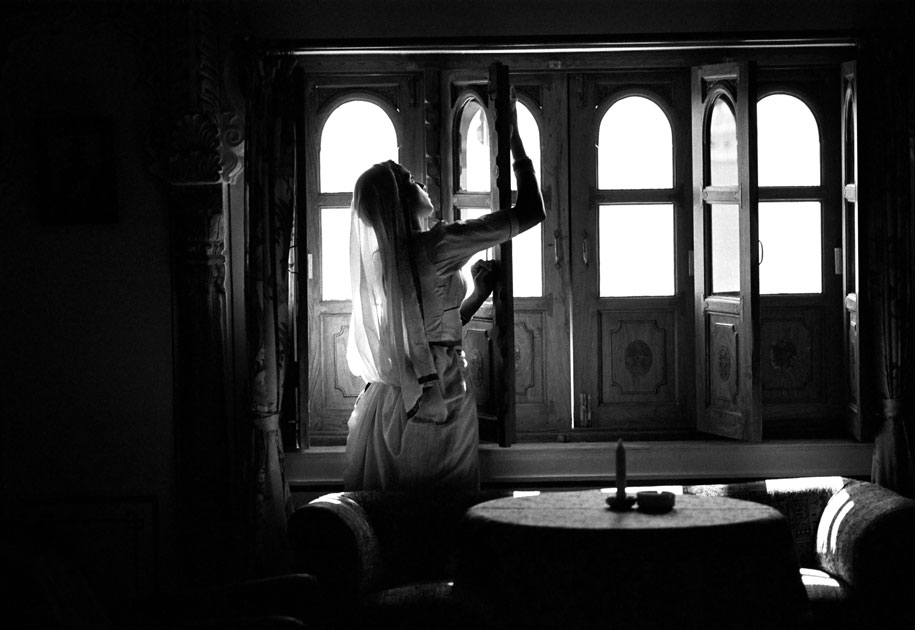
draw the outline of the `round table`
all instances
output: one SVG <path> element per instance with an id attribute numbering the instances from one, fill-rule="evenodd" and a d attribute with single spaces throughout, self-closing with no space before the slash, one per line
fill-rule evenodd
<path id="1" fill-rule="evenodd" d="M 779 511 L 761 504 L 724 497 L 677 496 L 673 511 L 662 514 L 611 511 L 604 500 L 611 494 L 590 490 L 497 499 L 471 507 L 460 525 L 457 583 L 479 595 L 493 611 L 499 625 L 530 627 L 686 628 L 784 628 L 798 623 L 806 608 L 806 598 L 787 521 Z"/>

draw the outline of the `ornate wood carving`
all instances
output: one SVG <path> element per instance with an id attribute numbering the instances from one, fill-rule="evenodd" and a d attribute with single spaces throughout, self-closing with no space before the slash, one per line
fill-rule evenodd
<path id="1" fill-rule="evenodd" d="M 360 84 L 359 91 L 365 94 L 370 94 L 387 103 L 397 110 L 401 109 L 401 101 L 403 97 L 400 83 L 390 83 L 367 86 Z M 322 113 L 326 106 L 340 94 L 352 92 L 353 86 L 348 85 L 314 85 L 318 113 Z"/>
<path id="2" fill-rule="evenodd" d="M 638 402 L 659 403 L 673 401 L 673 389 L 670 382 L 669 366 L 675 364 L 672 360 L 673 321 L 668 313 L 649 313 L 602 314 L 601 404 Z"/>
<path id="3" fill-rule="evenodd" d="M 430 199 L 439 201 L 435 205 L 440 208 L 442 207 L 442 198 L 441 135 L 442 131 L 440 85 L 440 72 L 428 68 L 424 75 L 424 92 L 423 115 L 425 131 L 425 151 L 424 155 L 426 186 Z"/>
<path id="4" fill-rule="evenodd" d="M 208 113 L 191 113 L 180 117 L 177 121 L 171 135 L 170 149 L 167 159 L 169 181 L 173 184 L 181 185 L 192 184 L 215 184 L 221 182 L 222 160 L 222 152 L 219 126 L 215 115 Z"/>
<path id="5" fill-rule="evenodd" d="M 351 410 L 356 398 L 362 392 L 364 385 L 362 380 L 352 375 L 348 368 L 346 357 L 347 342 L 349 326 L 349 315 L 324 314 L 321 319 L 322 338 L 324 342 L 323 354 L 325 358 L 325 371 L 326 379 L 324 408 L 329 411 L 339 410 L 347 413 Z"/>
<path id="6" fill-rule="evenodd" d="M 493 406 L 492 385 L 492 343 L 488 329 L 476 328 L 473 321 L 464 329 L 463 342 L 463 347 L 467 364 L 470 381 L 474 389 L 474 393 L 478 406 L 487 409 Z"/>
<path id="7" fill-rule="evenodd" d="M 806 313 L 806 317 L 776 318 L 764 318 L 761 323 L 760 331 L 761 341 L 761 362 L 764 399 L 768 402 L 773 400 L 808 401 L 815 401 L 821 394 L 815 374 L 814 348 L 818 347 L 814 325 L 814 313 Z"/>
<path id="8" fill-rule="evenodd" d="M 523 314 L 516 311 L 515 322 L 515 344 L 514 359 L 516 374 L 515 391 L 518 403 L 534 403 L 543 401 L 543 374 L 545 366 L 543 347 L 542 317 L 539 313 L 531 314 Z"/>
<path id="9" fill-rule="evenodd" d="M 712 363 L 709 373 L 711 406 L 729 409 L 736 409 L 739 389 L 737 364 L 738 350 L 737 346 L 738 342 L 736 326 L 731 322 L 723 321 L 719 318 L 713 318 L 710 322 L 709 359 Z"/>

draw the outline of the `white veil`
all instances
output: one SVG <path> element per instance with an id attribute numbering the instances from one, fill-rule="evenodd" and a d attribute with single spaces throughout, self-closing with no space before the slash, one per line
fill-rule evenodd
<path id="1" fill-rule="evenodd" d="M 391 161 L 373 166 L 361 175 L 355 186 L 351 214 L 350 261 L 352 292 L 352 311 L 347 352 L 347 359 L 351 372 L 369 382 L 383 382 L 401 388 L 404 407 L 408 417 L 415 411 L 423 392 L 423 384 L 439 379 L 426 336 L 422 312 L 418 276 L 412 256 L 411 217 L 406 214 L 394 168 L 399 166 Z"/>

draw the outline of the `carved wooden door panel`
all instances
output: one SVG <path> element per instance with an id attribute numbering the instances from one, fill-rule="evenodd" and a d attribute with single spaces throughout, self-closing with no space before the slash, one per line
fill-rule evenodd
<path id="1" fill-rule="evenodd" d="M 605 72 L 571 75 L 569 89 L 571 116 L 571 194 L 569 263 L 574 290 L 573 352 L 575 433 L 595 438 L 648 436 L 657 431 L 686 431 L 694 426 L 690 419 L 693 397 L 689 369 L 693 354 L 687 331 L 692 325 L 690 304 L 689 251 L 690 212 L 685 202 L 686 183 L 689 179 L 689 118 L 674 105 L 688 99 L 688 78 L 685 73 L 652 72 L 642 74 Z"/>
<path id="2" fill-rule="evenodd" d="M 755 104 L 751 67 L 744 62 L 694 68 L 692 77 L 694 238 L 695 270 L 696 352 L 701 373 L 697 381 L 697 426 L 702 431 L 737 439 L 758 441 L 762 439 L 760 366 L 758 349 L 759 284 Z"/>
<path id="3" fill-rule="evenodd" d="M 305 207 L 300 213 L 298 225 L 305 229 L 297 238 L 301 250 L 297 252 L 299 286 L 306 285 L 307 368 L 300 377 L 308 399 L 300 406 L 308 411 L 308 441 L 311 445 L 343 444 L 347 433 L 347 422 L 355 401 L 366 385 L 349 371 L 346 356 L 351 310 L 349 264 L 350 207 L 355 179 L 370 165 L 390 158 L 399 162 L 412 172 L 422 173 L 422 146 L 418 140 L 422 122 L 419 76 L 393 72 L 366 76 L 338 75 L 313 75 L 306 78 L 306 104 Z M 364 136 L 347 139 L 348 128 L 357 126 L 370 116 L 373 121 L 365 133 L 380 133 L 380 141 Z M 321 150 L 324 134 L 336 134 L 325 150 Z M 354 171 L 352 164 L 361 160 L 367 162 Z M 344 181 L 330 170 L 343 171 Z M 335 157 L 332 150 L 338 147 L 344 151 Z"/>

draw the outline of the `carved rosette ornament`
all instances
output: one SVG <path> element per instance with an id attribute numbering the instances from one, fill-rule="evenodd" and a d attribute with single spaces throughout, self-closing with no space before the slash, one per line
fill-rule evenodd
<path id="1" fill-rule="evenodd" d="M 798 352 L 796 347 L 790 339 L 783 338 L 771 344 L 770 349 L 770 363 L 775 371 L 780 372 L 791 372 L 796 365 Z"/>
<path id="2" fill-rule="evenodd" d="M 653 361 L 653 355 L 650 347 L 644 340 L 638 339 L 628 344 L 625 353 L 625 364 L 628 371 L 635 376 L 644 376 L 650 371 Z"/>
<path id="3" fill-rule="evenodd" d="M 208 184 L 221 182 L 222 162 L 222 151 L 219 126 L 215 116 L 207 113 L 193 113 L 182 116 L 176 123 L 170 138 L 170 148 L 167 160 L 168 180 L 173 184 Z"/>
<path id="4" fill-rule="evenodd" d="M 483 360 L 479 351 L 474 350 L 468 359 L 468 365 L 469 371 L 473 385 L 478 388 L 483 385 Z"/>
<path id="5" fill-rule="evenodd" d="M 731 356 L 730 351 L 723 345 L 718 348 L 717 356 L 718 362 L 718 373 L 721 380 L 725 381 L 729 380 L 731 372 Z"/>

